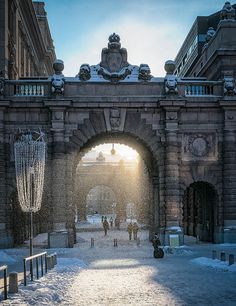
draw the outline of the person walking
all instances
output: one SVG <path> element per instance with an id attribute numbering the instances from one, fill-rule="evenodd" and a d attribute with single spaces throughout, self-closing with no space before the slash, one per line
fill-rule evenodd
<path id="1" fill-rule="evenodd" d="M 119 217 L 116 217 L 115 220 L 115 226 L 119 231 L 120 227 L 120 221 Z"/>
<path id="2" fill-rule="evenodd" d="M 127 229 L 129 236 L 129 240 L 133 239 L 132 238 L 133 226 L 132 222 L 130 222 L 127 227 Z"/>
<path id="3" fill-rule="evenodd" d="M 107 235 L 107 232 L 109 228 L 109 224 L 107 220 L 107 219 L 106 215 L 104 218 L 103 225 L 105 236 Z"/>
<path id="4" fill-rule="evenodd" d="M 110 222 L 110 226 L 112 229 L 113 225 L 113 218 L 111 216 L 109 222 Z"/>
<path id="5" fill-rule="evenodd" d="M 134 240 L 137 240 L 137 235 L 139 228 L 138 224 L 136 223 L 138 222 L 134 222 L 132 229 L 133 231 L 133 236 Z"/>

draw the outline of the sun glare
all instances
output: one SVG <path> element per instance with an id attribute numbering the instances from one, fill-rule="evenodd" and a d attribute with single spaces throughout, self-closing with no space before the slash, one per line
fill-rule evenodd
<path id="1" fill-rule="evenodd" d="M 137 159 L 139 155 L 137 151 L 133 149 L 128 146 L 121 144 L 114 144 L 115 154 L 121 157 L 122 159 L 127 160 L 137 160 Z M 94 148 L 97 152 L 102 152 L 106 154 L 111 154 L 112 147 L 112 143 L 110 144 L 99 145 Z"/>

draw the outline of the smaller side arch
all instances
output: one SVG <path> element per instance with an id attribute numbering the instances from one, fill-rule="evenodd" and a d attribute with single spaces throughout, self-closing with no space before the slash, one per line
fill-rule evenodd
<path id="1" fill-rule="evenodd" d="M 183 204 L 182 208 L 183 214 L 182 218 L 183 222 L 184 234 L 187 235 L 196 237 L 200 241 L 214 242 L 218 242 L 219 238 L 220 213 L 219 204 L 219 197 L 215 187 L 207 182 L 203 181 L 198 181 L 190 184 L 185 190 L 183 197 L 182 204 Z"/>

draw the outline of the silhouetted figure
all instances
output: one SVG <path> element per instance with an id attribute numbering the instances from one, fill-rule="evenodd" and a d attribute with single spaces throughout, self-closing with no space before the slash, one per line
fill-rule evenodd
<path id="1" fill-rule="evenodd" d="M 132 231 L 133 229 L 133 236 L 134 240 L 137 240 L 137 235 L 139 228 L 138 224 L 136 223 L 138 222 L 134 222 L 133 227 Z"/>
<path id="2" fill-rule="evenodd" d="M 109 222 L 110 222 L 110 226 L 112 229 L 113 225 L 113 218 L 111 216 Z"/>
<path id="3" fill-rule="evenodd" d="M 157 233 L 155 233 L 154 236 L 153 240 L 152 238 L 152 242 L 154 249 L 154 250 L 153 254 L 154 258 L 163 258 L 164 256 L 164 252 L 161 247 L 160 249 L 159 247 L 161 244 L 159 237 Z"/>
<path id="4" fill-rule="evenodd" d="M 116 217 L 115 220 L 115 226 L 119 231 L 120 227 L 120 221 L 118 217 Z"/>
<path id="5" fill-rule="evenodd" d="M 127 229 L 129 236 L 129 240 L 133 239 L 132 238 L 133 225 L 132 222 L 130 222 L 127 227 Z"/>
<path id="6" fill-rule="evenodd" d="M 107 220 L 107 219 L 106 215 L 103 222 L 103 225 L 105 236 L 107 235 L 107 232 L 109 228 L 109 224 Z"/>

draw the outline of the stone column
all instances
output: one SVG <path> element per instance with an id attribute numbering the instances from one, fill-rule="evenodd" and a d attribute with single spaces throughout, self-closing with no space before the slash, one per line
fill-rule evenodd
<path id="1" fill-rule="evenodd" d="M 4 146 L 5 148 L 4 139 L 4 111 L 0 109 L 0 247 L 7 247 L 11 245 L 11 241 L 9 239 L 7 231 L 6 212 L 7 209 L 6 204 L 6 185 L 5 158 L 5 153 Z"/>
<path id="2" fill-rule="evenodd" d="M 180 227 L 182 215 L 180 203 L 180 195 L 179 172 L 179 153 L 178 128 L 178 113 L 176 109 L 166 109 L 166 117 L 165 140 L 165 155 L 164 157 L 165 163 L 164 167 L 165 171 L 165 190 L 164 194 L 165 202 L 165 214 L 166 218 L 165 231 L 165 244 L 169 244 L 171 234 L 179 236 L 179 243 L 182 244 L 183 240 L 183 232 L 181 227 Z"/>
<path id="3" fill-rule="evenodd" d="M 229 122 L 225 122 L 224 136 L 223 155 L 223 192 L 224 214 L 224 242 L 236 243 L 236 204 L 235 206 L 236 200 L 236 136 L 235 127 Z M 231 118 L 230 116 L 227 117 Z"/>
<path id="4" fill-rule="evenodd" d="M 69 247 L 73 247 L 73 246 L 76 241 L 76 234 L 75 219 L 76 211 L 73 200 L 73 175 L 74 161 L 74 157 L 72 153 L 67 152 L 66 161 L 65 181 L 66 195 L 66 210 L 67 226 L 69 241 Z"/>
<path id="5" fill-rule="evenodd" d="M 68 242 L 67 217 L 67 204 L 66 181 L 66 168 L 67 164 L 66 159 L 65 136 L 64 121 L 64 109 L 52 108 L 52 135 L 53 139 L 52 146 L 52 187 L 52 212 L 53 232 L 49 234 L 49 247 L 68 247 Z"/>
<path id="6" fill-rule="evenodd" d="M 152 182 L 153 190 L 153 206 L 151 210 L 152 211 L 151 220 L 152 233 L 150 233 L 151 235 L 156 232 L 158 233 L 160 225 L 160 220 L 159 201 L 159 179 L 157 176 L 153 176 Z M 154 237 L 149 237 L 152 238 Z"/>
<path id="7" fill-rule="evenodd" d="M 3 73 L 3 76 L 7 78 L 8 78 L 8 36 L 9 38 L 8 29 L 8 1 L 6 0 L 4 1 L 0 1 L 0 17 L 1 15 L 0 22 L 0 34 L 1 38 L 0 43 L 0 69 Z"/>
<path id="8" fill-rule="evenodd" d="M 52 192 L 53 228 L 55 231 L 66 230 L 66 185 L 65 181 L 66 175 L 66 155 L 64 150 L 65 148 L 63 140 L 63 132 L 54 131 L 53 151 L 52 158 Z"/>

